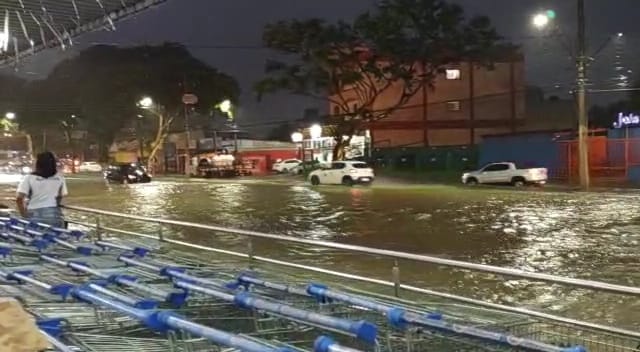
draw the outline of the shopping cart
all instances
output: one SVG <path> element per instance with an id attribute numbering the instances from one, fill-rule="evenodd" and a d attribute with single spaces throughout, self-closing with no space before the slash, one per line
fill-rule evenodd
<path id="1" fill-rule="evenodd" d="M 417 302 L 360 290 L 344 285 L 310 283 L 288 271 L 253 265 L 251 254 L 238 259 L 231 255 L 217 255 L 204 261 L 202 252 L 184 250 L 163 240 L 109 233 L 102 228 L 84 231 L 59 229 L 14 218 L 0 218 L 0 249 L 5 248 L 6 258 L 0 265 L 0 295 L 20 297 L 26 309 L 33 314 L 59 351 L 115 351 L 316 351 L 320 352 L 379 351 L 512 351 L 571 352 L 588 351 L 639 352 L 640 336 L 621 330 L 592 329 L 526 315 L 464 305 L 461 310 L 452 305 Z M 229 254 L 228 250 L 202 247 L 202 251 Z"/>

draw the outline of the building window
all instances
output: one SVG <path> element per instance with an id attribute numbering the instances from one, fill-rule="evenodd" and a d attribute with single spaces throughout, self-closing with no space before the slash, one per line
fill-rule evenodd
<path id="1" fill-rule="evenodd" d="M 459 101 L 450 101 L 446 103 L 447 109 L 449 111 L 460 111 L 461 109 L 461 102 Z"/>
<path id="2" fill-rule="evenodd" d="M 449 80 L 460 80 L 461 78 L 461 73 L 460 69 L 446 69 L 446 79 Z"/>
<path id="3" fill-rule="evenodd" d="M 339 116 L 340 114 L 340 110 L 339 106 L 335 105 L 337 106 L 334 106 L 333 111 L 333 115 L 335 116 Z"/>

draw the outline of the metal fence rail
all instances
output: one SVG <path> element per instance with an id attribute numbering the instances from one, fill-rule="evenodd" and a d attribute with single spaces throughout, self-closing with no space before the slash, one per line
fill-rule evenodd
<path id="1" fill-rule="evenodd" d="M 255 263 L 263 263 L 297 269 L 304 272 L 324 274 L 336 277 L 373 284 L 378 286 L 395 288 L 396 298 L 400 290 L 417 293 L 463 303 L 467 305 L 505 312 L 584 329 L 622 335 L 640 339 L 640 332 L 558 316 L 521 307 L 508 306 L 414 286 L 402 283 L 399 278 L 399 267 L 397 261 L 399 259 L 451 267 L 461 269 L 521 278 L 536 281 L 548 282 L 575 287 L 580 287 L 595 291 L 635 296 L 640 295 L 640 288 L 546 274 L 452 260 L 429 256 L 323 241 L 310 240 L 287 236 L 173 220 L 153 218 L 75 206 L 66 207 L 74 213 L 82 214 L 84 220 L 70 222 L 96 229 L 97 233 L 106 232 L 123 234 L 144 239 L 152 239 L 177 247 L 183 247 L 235 257 Z M 256 255 L 253 249 L 252 240 L 257 238 L 336 249 L 354 253 L 389 257 L 397 260 L 392 269 L 393 281 L 385 280 L 312 266 Z M 168 225 L 235 235 L 247 237 L 248 249 L 245 253 L 222 248 L 215 248 L 169 238 L 162 231 L 162 226 Z M 101 225 L 107 217 L 139 221 L 158 225 L 158 233 L 153 235 Z M 86 223 L 86 215 L 95 216 L 95 223 Z"/>
<path id="2" fill-rule="evenodd" d="M 156 219 L 70 206 L 69 220 L 78 231 L 52 228 L 9 217 L 0 218 L 0 242 L 4 259 L 0 260 L 0 294 L 21 297 L 34 316 L 63 318 L 71 328 L 51 337 L 75 350 L 103 352 L 130 351 L 256 351 L 241 346 L 255 346 L 266 350 L 327 351 L 418 352 L 428 350 L 459 351 L 511 351 L 523 349 L 532 351 L 577 352 L 585 348 L 590 352 L 640 352 L 640 332 L 626 330 L 473 299 L 404 284 L 400 281 L 398 260 L 392 268 L 392 281 L 310 266 L 256 255 L 251 240 L 259 238 L 338 249 L 353 253 L 382 256 L 496 274 L 496 268 L 503 274 L 585 288 L 597 291 L 635 296 L 637 288 L 583 280 L 568 282 L 563 277 L 532 273 L 448 260 L 427 256 L 204 225 L 171 220 Z M 201 229 L 247 237 L 248 249 L 245 253 L 195 244 L 170 238 L 162 229 L 166 225 Z M 332 283 L 330 289 L 299 278 L 295 272 L 322 274 L 374 284 L 372 290 L 356 289 L 350 285 Z M 131 221 L 127 221 L 124 229 L 102 226 L 106 217 L 147 222 L 158 226 L 158 233 L 154 235 L 131 231 Z M 419 302 L 399 298 L 401 291 L 421 293 L 420 299 L 435 297 L 462 303 L 455 305 L 431 301 Z M 375 286 L 393 289 L 395 296 L 376 293 Z M 167 335 L 149 334 L 154 326 L 166 329 Z M 95 216 L 95 223 L 86 223 L 86 215 Z M 208 252 L 217 254 L 208 258 L 202 255 Z"/>

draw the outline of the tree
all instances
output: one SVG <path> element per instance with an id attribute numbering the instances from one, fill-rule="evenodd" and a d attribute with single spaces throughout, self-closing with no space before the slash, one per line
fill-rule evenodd
<path id="1" fill-rule="evenodd" d="M 284 91 L 327 101 L 333 113 L 325 119 L 335 141 L 334 159 L 342 159 L 352 136 L 367 125 L 385 118 L 404 105 L 423 87 L 431 87 L 436 77 L 449 64 L 469 60 L 479 64 L 488 64 L 498 52 L 500 38 L 486 17 L 477 17 L 466 21 L 461 7 L 439 0 L 391 0 L 381 1 L 375 14 L 366 13 L 360 16 L 352 23 L 340 22 L 333 24 L 317 19 L 281 21 L 266 26 L 263 37 L 266 46 L 288 56 L 284 60 L 267 62 L 266 77 L 257 83 L 255 88 L 259 96 L 278 91 Z"/>
<path id="2" fill-rule="evenodd" d="M 36 96 L 35 102 L 52 100 L 55 95 L 68 109 L 60 109 L 62 113 L 53 117 L 54 124 L 63 125 L 61 121 L 67 121 L 67 127 L 72 125 L 68 118 L 73 115 L 79 117 L 77 123 L 85 126 L 90 137 L 98 143 L 103 160 L 107 157 L 109 147 L 124 127 L 135 122 L 141 114 L 142 129 L 150 143 L 147 156 L 151 159 L 162 145 L 173 123 L 184 120 L 184 111 L 181 98 L 184 93 L 193 93 L 199 96 L 199 102 L 195 108 L 206 111 L 210 110 L 222 99 L 236 100 L 239 94 L 238 84 L 233 78 L 194 58 L 183 45 L 169 43 L 158 46 L 120 47 L 105 45 L 92 46 L 78 55 L 59 64 L 46 80 L 37 84 L 38 89 L 46 89 L 47 94 Z M 144 96 L 150 96 L 154 102 L 154 111 L 142 111 L 136 104 Z M 52 103 L 39 103 L 47 106 Z"/>

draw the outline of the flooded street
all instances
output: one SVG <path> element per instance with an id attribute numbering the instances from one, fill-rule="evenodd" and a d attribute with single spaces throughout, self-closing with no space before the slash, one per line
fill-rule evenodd
<path id="1" fill-rule="evenodd" d="M 640 193 L 564 193 L 502 189 L 468 189 L 443 186 L 356 188 L 331 187 L 313 188 L 304 185 L 192 182 L 156 182 L 144 185 L 108 186 L 101 182 L 84 180 L 70 182 L 71 204 L 154 217 L 160 217 L 323 240 L 396 250 L 560 275 L 590 279 L 640 287 Z M 512 305 L 524 306 L 603 324 L 612 324 L 628 328 L 640 328 L 640 303 L 638 299 L 506 278 L 408 262 L 400 262 L 402 282 L 436 290 Z M 285 246 L 281 243 L 261 241 L 256 244 L 256 255 L 292 261 L 390 280 L 393 260 L 305 246 Z M 239 237 L 194 230 L 175 230 L 170 236 L 206 245 L 246 250 L 246 241 Z M 150 225 L 126 224 L 147 233 L 157 230 Z"/>

